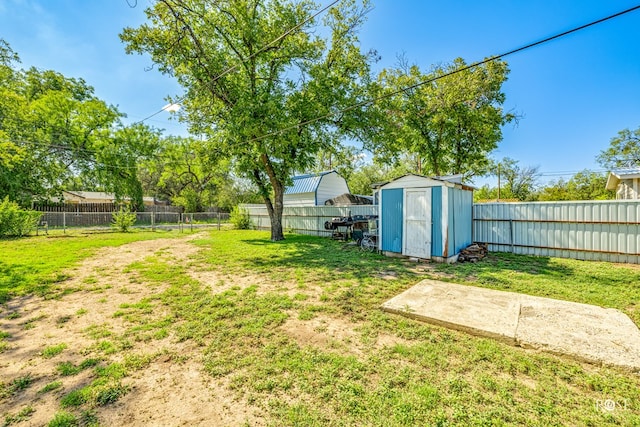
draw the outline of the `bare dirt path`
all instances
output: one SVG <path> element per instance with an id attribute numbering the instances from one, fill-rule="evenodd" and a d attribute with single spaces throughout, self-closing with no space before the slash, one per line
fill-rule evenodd
<path id="1" fill-rule="evenodd" d="M 21 425 L 45 425 L 61 410 L 59 397 L 88 384 L 90 380 L 91 369 L 74 376 L 60 376 L 56 368 L 62 361 L 76 364 L 93 355 L 96 347 L 96 332 L 102 330 L 105 335 L 117 335 L 126 331 L 127 325 L 123 319 L 113 316 L 123 304 L 134 304 L 163 290 L 157 286 L 145 284 L 128 271 L 127 266 L 159 252 L 169 255 L 177 263 L 187 262 L 199 249 L 189 241 L 200 236 L 196 234 L 185 238 L 140 241 L 117 247 L 104 249 L 69 272 L 71 279 L 64 283 L 68 289 L 82 289 L 55 300 L 32 296 L 12 299 L 0 315 L 0 329 L 10 335 L 9 348 L 0 354 L 0 380 L 6 385 L 17 379 L 29 378 L 29 386 L 13 395 L 0 399 L 0 416 L 14 416 L 28 406 L 34 411 Z M 260 415 L 257 408 L 249 407 L 236 400 L 223 381 L 215 381 L 202 370 L 200 351 L 187 343 L 179 343 L 170 335 L 164 339 L 148 342 L 134 342 L 131 349 L 115 353 L 104 364 L 121 361 L 124 354 L 142 356 L 160 353 L 143 369 L 122 380 L 131 390 L 114 404 L 99 408 L 96 413 L 101 425 L 158 426 L 183 425 L 260 425 Z M 45 385 L 59 381 L 63 384 L 54 392 L 38 393 Z M 46 349 L 61 345 L 65 347 L 60 354 L 48 358 L 44 353 Z"/>
<path id="2" fill-rule="evenodd" d="M 65 362 L 78 366 L 88 359 L 97 358 L 101 367 L 116 363 L 124 364 L 141 361 L 141 367 L 132 370 L 121 380 L 128 392 L 112 403 L 90 409 L 84 424 L 93 416 L 103 425 L 152 426 L 204 425 L 209 426 L 266 425 L 266 415 L 262 407 L 250 404 L 229 387 L 230 378 L 214 378 L 203 370 L 203 348 L 190 341 L 180 342 L 169 327 L 166 336 L 149 338 L 131 333 L 132 325 L 122 313 L 124 307 L 155 298 L 168 288 L 169 284 L 146 283 L 130 265 L 153 256 L 161 256 L 164 262 L 185 266 L 188 275 L 217 293 L 236 287 L 258 286 L 258 293 L 277 292 L 292 296 L 303 292 L 310 303 L 318 303 L 323 289 L 317 285 L 310 285 L 301 290 L 296 282 L 273 282 L 252 273 L 232 274 L 197 264 L 198 247 L 190 241 L 203 237 L 207 233 L 199 233 L 187 237 L 141 241 L 102 250 L 66 273 L 71 277 L 62 285 L 71 292 L 53 300 L 32 296 L 12 299 L 0 313 L 0 331 L 10 334 L 9 348 L 0 353 L 0 387 L 27 378 L 28 386 L 9 395 L 0 396 L 0 416 L 11 418 L 16 425 L 45 425 L 63 409 L 82 417 L 75 408 L 61 408 L 61 398 L 92 383 L 96 375 L 94 369 L 87 369 L 75 375 L 61 375 L 60 365 Z M 358 325 L 341 318 L 325 315 L 301 321 L 296 310 L 291 310 L 288 320 L 278 328 L 301 346 L 310 346 L 360 356 L 370 348 L 380 348 L 404 341 L 394 336 L 381 334 L 364 343 Z M 169 308 L 161 304 L 154 304 L 148 321 L 163 319 L 171 314 Z M 27 409 L 32 413 L 22 421 L 15 415 Z M 43 387 L 58 384 L 53 391 L 42 392 Z M 47 352 L 57 347 L 61 352 L 50 356 Z"/>

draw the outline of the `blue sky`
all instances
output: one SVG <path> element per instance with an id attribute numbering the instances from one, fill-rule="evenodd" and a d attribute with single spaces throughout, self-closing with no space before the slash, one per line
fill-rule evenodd
<path id="1" fill-rule="evenodd" d="M 539 166 L 544 175 L 543 180 L 554 179 L 585 168 L 599 169 L 595 157 L 621 129 L 640 127 L 640 10 L 506 58 L 511 70 L 508 81 L 503 88 L 507 99 L 504 107 L 522 115 L 518 125 L 507 125 L 503 131 L 504 137 L 494 157 L 512 157 L 527 166 Z M 82 77 L 96 89 L 97 96 L 128 114 L 130 122 L 139 120 L 157 111 L 166 104 L 165 96 L 181 94 L 180 88 L 172 79 L 151 68 L 149 57 L 126 54 L 117 34 L 126 26 L 139 26 L 145 19 L 143 11 L 149 0 L 137 0 L 137 7 L 131 8 L 126 0 L 0 0 L 0 38 L 4 38 L 21 57 L 22 66 L 56 70 L 70 77 Z M 399 53 L 426 70 L 433 64 L 447 63 L 457 57 L 473 62 L 494 54 L 498 54 L 636 5 L 638 0 L 601 1 L 587 0 L 510 1 L 504 0 L 471 1 L 377 0 L 360 35 L 363 49 L 377 49 L 383 59 L 373 67 L 377 70 L 395 65 Z M 161 113 L 147 123 L 173 133 L 184 133 L 184 127 L 168 118 L 170 113 Z"/>

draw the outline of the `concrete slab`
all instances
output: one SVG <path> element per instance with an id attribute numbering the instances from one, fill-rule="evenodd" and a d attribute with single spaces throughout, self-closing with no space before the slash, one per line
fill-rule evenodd
<path id="1" fill-rule="evenodd" d="M 498 339 L 514 344 L 519 314 L 519 300 L 509 293 L 431 280 L 424 280 L 408 290 L 386 302 L 381 306 L 385 311 L 394 312 L 438 325 Z"/>
<path id="2" fill-rule="evenodd" d="M 385 311 L 397 313 L 430 323 L 500 340 L 511 344 L 570 356 L 593 363 L 623 367 L 636 371 L 640 371 L 640 330 L 626 315 L 618 310 L 571 302 L 429 280 L 425 280 L 381 305 Z"/>
<path id="3" fill-rule="evenodd" d="M 618 366 L 634 370 L 640 369 L 640 333 L 637 327 L 628 316 L 618 310 L 590 305 L 522 295 L 520 301 L 521 307 L 518 327 L 516 333 L 516 341 L 520 346 L 539 349 L 558 354 L 564 354 L 593 363 Z"/>

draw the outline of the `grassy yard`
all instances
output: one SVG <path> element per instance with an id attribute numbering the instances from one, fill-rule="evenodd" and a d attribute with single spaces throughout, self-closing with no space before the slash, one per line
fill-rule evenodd
<path id="1" fill-rule="evenodd" d="M 125 321 L 126 331 L 117 333 L 108 325 L 94 325 L 86 330 L 96 344 L 48 376 L 45 393 L 59 393 L 60 410 L 49 425 L 71 425 L 75 422 L 100 423 L 101 411 L 124 395 L 160 353 L 141 356 L 134 351 L 140 343 L 175 341 L 194 344 L 202 368 L 211 378 L 223 380 L 240 404 L 261 409 L 264 424 L 276 426 L 372 425 L 389 426 L 438 425 L 640 425 L 640 378 L 637 373 L 591 365 L 552 355 L 511 347 L 502 343 L 428 325 L 379 310 L 380 304 L 425 277 L 619 308 L 639 323 L 640 271 L 636 266 L 496 254 L 477 264 L 447 265 L 410 263 L 365 252 L 327 239 L 289 234 L 284 242 L 270 243 L 267 233 L 252 231 L 213 231 L 192 242 L 202 249 L 187 262 L 177 262 L 166 250 L 129 265 L 126 270 L 154 291 L 134 304 L 122 304 L 113 315 L 114 321 Z M 100 247 L 158 234 L 137 234 L 51 239 L 34 238 L 1 242 L 0 267 L 14 278 L 0 284 L 6 293 L 41 291 L 66 275 L 64 269 Z M 28 377 L 0 384 L 0 404 L 31 386 Z M 85 388 L 60 392 L 65 376 L 91 372 L 91 380 Z M 28 420 L 31 405 L 4 416 L 10 421 L 21 414 Z M 614 411 L 603 410 L 602 402 L 609 399 L 619 404 Z M 203 283 L 197 274 L 217 277 L 213 283 Z M 54 356 L 69 349 L 47 347 Z M 173 363 L 195 356 L 181 355 Z"/>
<path id="2" fill-rule="evenodd" d="M 162 232 L 134 231 L 130 233 L 102 232 L 84 233 L 78 229 L 66 234 L 56 231 L 48 235 L 44 235 L 19 239 L 0 239 L 0 303 L 4 302 L 12 296 L 28 293 L 33 293 L 52 296 L 59 289 L 58 285 L 68 278 L 67 270 L 81 260 L 93 255 L 98 248 L 112 246 L 116 246 L 135 241 L 167 237 L 178 233 L 174 231 Z"/>

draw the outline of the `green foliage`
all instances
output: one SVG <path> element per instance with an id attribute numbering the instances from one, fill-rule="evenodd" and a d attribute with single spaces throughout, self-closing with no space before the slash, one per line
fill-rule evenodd
<path id="1" fill-rule="evenodd" d="M 535 201 L 537 197 L 538 180 L 540 176 L 538 167 L 524 166 L 519 165 L 519 162 L 510 158 L 504 158 L 499 161 L 492 161 L 488 170 L 489 174 L 500 178 L 500 192 L 497 187 L 491 188 L 487 185 L 474 192 L 474 200 L 492 200 L 527 201 Z"/>
<path id="2" fill-rule="evenodd" d="M 112 227 L 115 228 L 121 232 L 128 232 L 130 228 L 134 225 L 137 219 L 137 215 L 135 212 L 131 212 L 128 208 L 120 208 L 120 210 L 112 213 Z"/>
<path id="3" fill-rule="evenodd" d="M 38 212 L 21 209 L 17 203 L 10 201 L 7 195 L 1 203 L 0 201 L 0 237 L 13 236 L 21 237 L 26 235 L 37 226 L 42 214 Z"/>
<path id="4" fill-rule="evenodd" d="M 82 79 L 70 78 L 52 70 L 41 70 L 34 68 L 23 70 L 16 68 L 17 57 L 4 40 L 0 39 L 0 136 L 0 197 L 8 196 L 22 206 L 29 206 L 31 201 L 60 195 L 62 190 L 69 189 L 79 183 L 89 186 L 82 190 L 113 191 L 118 198 L 130 197 L 136 205 L 142 205 L 142 191 L 136 172 L 139 161 L 151 155 L 156 146 L 158 131 L 141 124 L 125 127 L 121 120 L 124 115 L 95 96 L 93 88 Z"/>
<path id="5" fill-rule="evenodd" d="M 373 134 L 374 155 L 382 162 L 396 165 L 408 156 L 411 162 L 408 167 L 414 173 L 439 176 L 453 174 L 462 174 L 466 177 L 485 174 L 489 166 L 488 154 L 495 149 L 502 138 L 501 126 L 515 119 L 514 114 L 506 113 L 501 109 L 506 97 L 501 89 L 509 71 L 505 62 L 491 61 L 479 66 L 469 67 L 463 59 L 457 58 L 449 65 L 433 67 L 430 72 L 424 73 L 416 65 L 410 66 L 403 58 L 397 68 L 384 70 L 380 73 L 375 90 L 376 96 L 387 96 L 377 104 L 381 122 L 380 131 Z"/>
<path id="6" fill-rule="evenodd" d="M 61 411 L 56 413 L 53 419 L 48 423 L 48 427 L 75 427 L 79 425 L 79 422 L 76 416 L 71 413 L 65 411 Z"/>
<path id="7" fill-rule="evenodd" d="M 596 159 L 600 165 L 611 170 L 612 169 L 628 167 L 640 166 L 640 127 L 633 131 L 626 129 L 619 132 L 617 136 L 611 139 L 609 148 L 600 152 Z"/>
<path id="8" fill-rule="evenodd" d="M 52 382 L 47 384 L 37 392 L 40 393 L 40 394 L 59 389 L 63 387 L 63 385 L 61 381 L 54 381 Z"/>
<path id="9" fill-rule="evenodd" d="M 539 191 L 538 200 L 543 201 L 572 200 L 608 200 L 615 199 L 615 191 L 607 190 L 606 187 L 607 176 L 604 174 L 585 170 L 574 175 L 567 181 L 560 179 L 558 181 L 549 183 Z"/>
<path id="10" fill-rule="evenodd" d="M 316 153 L 334 150 L 342 139 L 360 137 L 362 128 L 368 123 L 368 108 L 347 108 L 368 97 L 369 65 L 376 54 L 364 55 L 358 45 L 357 32 L 369 7 L 368 2 L 342 1 L 330 8 L 322 22 L 312 17 L 317 6 L 310 1 L 243 0 L 226 3 L 224 7 L 212 7 L 209 0 L 195 0 L 187 7 L 173 8 L 164 1 L 154 3 L 146 10 L 148 22 L 135 29 L 126 27 L 121 36 L 128 53 L 148 53 L 161 71 L 173 75 L 186 88 L 181 113 L 194 133 L 205 136 L 213 144 L 208 149 L 212 157 L 231 159 L 237 175 L 251 181 L 266 204 L 271 206 L 272 240 L 283 240 L 280 208 L 285 188 L 294 172 L 310 170 L 316 164 Z M 286 28 L 295 28 L 295 37 L 280 38 L 278 43 L 271 43 Z M 231 73 L 225 71 L 229 64 L 246 64 Z"/>
<path id="11" fill-rule="evenodd" d="M 14 423 L 19 423 L 28 420 L 35 411 L 35 409 L 31 406 L 27 406 L 14 415 L 6 414 L 5 419 L 4 426 L 8 426 Z"/>
<path id="12" fill-rule="evenodd" d="M 233 225 L 235 229 L 244 230 L 252 228 L 252 222 L 248 211 L 236 205 L 232 210 L 230 214 L 230 221 Z"/>
<path id="13" fill-rule="evenodd" d="M 49 346 L 44 349 L 41 353 L 42 357 L 47 358 L 52 358 L 58 355 L 64 351 L 67 347 L 66 343 L 61 343 L 61 344 Z"/>
<path id="14" fill-rule="evenodd" d="M 141 178 L 145 192 L 149 194 L 154 194 L 161 199 L 170 200 L 174 206 L 182 206 L 185 212 L 200 212 L 211 206 L 218 206 L 223 207 L 227 203 L 224 199 L 225 189 L 234 185 L 234 178 L 231 174 L 231 164 L 229 159 L 216 155 L 216 145 L 214 141 L 205 141 L 196 139 L 175 137 L 169 137 L 161 140 L 159 149 L 153 159 L 145 162 L 140 172 Z"/>

